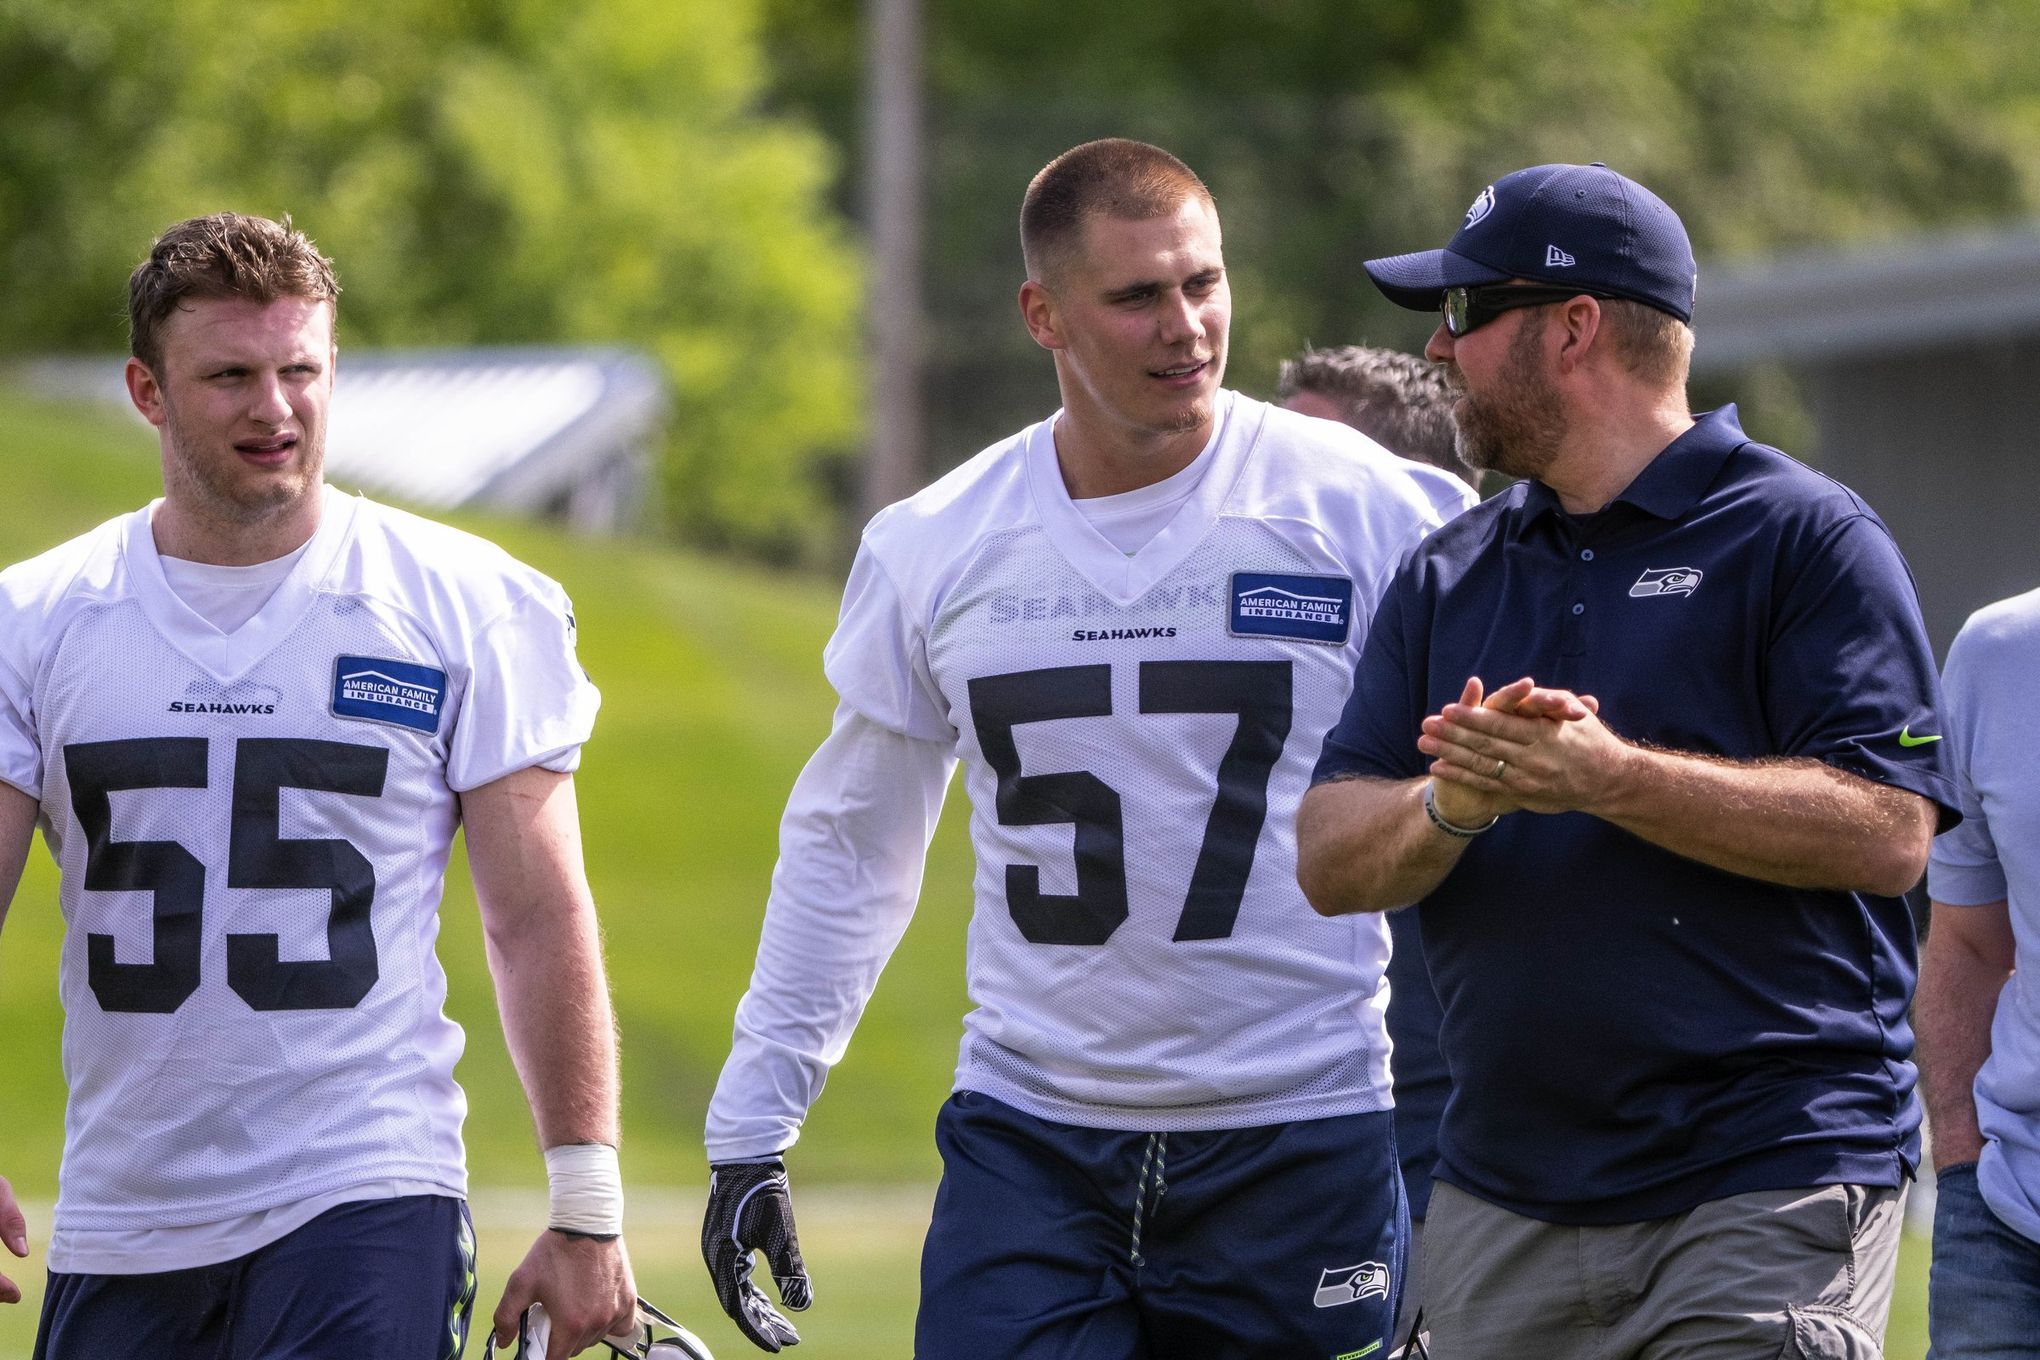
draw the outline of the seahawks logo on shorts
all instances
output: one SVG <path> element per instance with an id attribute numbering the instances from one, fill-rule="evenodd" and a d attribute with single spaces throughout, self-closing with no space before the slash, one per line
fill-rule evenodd
<path id="1" fill-rule="evenodd" d="M 1370 1297 L 1388 1297 L 1390 1286 L 1390 1272 L 1385 1264 L 1370 1261 L 1342 1268 L 1328 1268 L 1323 1271 L 1314 1298 L 1317 1308 L 1330 1308 L 1352 1303 Z"/>

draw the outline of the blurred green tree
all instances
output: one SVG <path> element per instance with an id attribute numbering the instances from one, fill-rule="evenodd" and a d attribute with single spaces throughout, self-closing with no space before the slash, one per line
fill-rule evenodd
<path id="1" fill-rule="evenodd" d="M 306 0 L 286 7 L 192 0 L 170 7 L 140 0 L 0 0 L 0 350 L 106 349 L 119 337 L 120 281 L 164 224 L 222 207 L 295 217 L 340 264 L 343 345 L 620 341 L 650 349 L 670 372 L 677 405 L 666 466 L 667 520 L 690 539 L 787 560 L 820 560 L 838 547 L 833 506 L 842 463 L 853 453 L 860 423 L 859 252 L 826 196 L 833 169 L 830 145 L 799 120 L 759 109 L 765 74 L 754 0 Z"/>
<path id="2" fill-rule="evenodd" d="M 1020 198 L 1029 179 L 1050 157 L 1089 138 L 1123 134 L 1163 144 L 1195 167 L 1219 197 L 1236 303 L 1230 385 L 1264 391 L 1294 335 L 1343 339 L 1343 320 L 1366 307 L 1371 288 L 1349 264 L 1357 226 L 1401 198 L 1383 180 L 1399 160 L 1395 121 L 1381 94 L 1404 68 L 1425 64 L 1462 29 L 1466 0 L 1184 0 L 1165 6 L 1105 3 L 1062 12 L 1029 0 L 926 0 L 928 34 L 929 216 L 927 239 L 929 473 L 938 472 L 1058 405 L 1052 366 L 1019 324 L 1015 297 L 1023 276 L 1016 232 Z M 842 206 L 856 213 L 855 176 L 861 173 L 858 0 L 766 0 L 778 99 L 810 115 L 850 148 Z"/>
<path id="3" fill-rule="evenodd" d="M 1260 394 L 1272 389 L 1278 362 L 1306 342 L 1422 345 L 1430 323 L 1381 300 L 1358 267 L 1365 257 L 1442 244 L 1481 185 L 1512 169 L 1548 161 L 1605 161 L 1661 191 L 1686 218 L 1703 261 L 1700 325 L 1704 328 L 1707 266 L 1778 247 L 1831 242 L 2033 211 L 2040 188 L 2040 7 L 1989 0 L 1248 0 L 1181 0 L 1169 6 L 1098 3 L 1061 16 L 1029 0 L 930 0 L 930 444 L 937 471 L 1056 405 L 1052 371 L 1016 322 L 1017 206 L 1027 180 L 1050 156 L 1087 137 L 1128 134 L 1170 147 L 1201 172 L 1219 199 L 1236 302 L 1229 385 Z M 766 0 L 778 96 L 855 147 L 858 49 L 856 0 Z"/>

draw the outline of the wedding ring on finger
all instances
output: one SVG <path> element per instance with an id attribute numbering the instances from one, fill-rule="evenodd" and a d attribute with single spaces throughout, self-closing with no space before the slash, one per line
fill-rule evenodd
<path id="1" fill-rule="evenodd" d="M 1494 771 L 1490 776 L 1491 779 L 1499 781 L 1503 776 L 1507 768 L 1506 762 L 1498 757 Z"/>

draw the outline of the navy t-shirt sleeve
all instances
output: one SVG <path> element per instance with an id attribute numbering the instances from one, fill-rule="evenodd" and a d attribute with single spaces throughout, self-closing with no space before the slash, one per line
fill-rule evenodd
<path id="1" fill-rule="evenodd" d="M 1942 831 L 1959 821 L 1956 794 L 1944 764 L 1938 679 L 1909 570 L 1885 527 L 1868 515 L 1853 515 L 1830 528 L 1786 577 L 1766 658 L 1765 714 L 1781 756 L 1817 758 L 1845 771 L 1920 794 L 1938 804 Z"/>
<path id="2" fill-rule="evenodd" d="M 1408 621 L 1425 615 L 1414 603 L 1415 570 L 1407 564 L 1391 584 L 1373 618 L 1356 667 L 1355 681 L 1339 720 L 1327 734 L 1313 777 L 1314 784 L 1345 775 L 1397 779 L 1422 775 L 1428 762 L 1415 745 L 1426 710 L 1424 705 L 1425 677 L 1413 660 L 1423 657 L 1421 642 L 1408 636 Z"/>

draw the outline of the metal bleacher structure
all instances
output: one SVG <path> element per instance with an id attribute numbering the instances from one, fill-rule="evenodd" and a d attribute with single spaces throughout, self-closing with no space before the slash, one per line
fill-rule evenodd
<path id="1" fill-rule="evenodd" d="M 341 353 L 327 439 L 328 480 L 431 512 L 467 507 L 557 519 L 584 533 L 610 533 L 642 523 L 652 502 L 656 453 L 670 408 L 665 377 L 647 356 L 621 348 L 507 347 Z M 29 386 L 48 395 L 101 402 L 131 412 L 118 357 L 42 359 L 19 370 Z"/>
<path id="2" fill-rule="evenodd" d="M 2040 223 L 1998 230 L 1949 233 L 1844 250 L 1787 255 L 1712 274 L 1703 266 L 1696 306 L 1695 379 L 1733 393 L 1737 376 L 1758 364 L 1785 369 L 1814 427 L 1813 448 L 1789 450 L 1855 489 L 1888 524 L 1913 569 L 1932 642 L 1941 655 L 1968 614 L 1987 602 L 2040 586 L 2040 554 L 2034 547 L 2040 504 L 2035 447 L 2040 439 Z"/>

